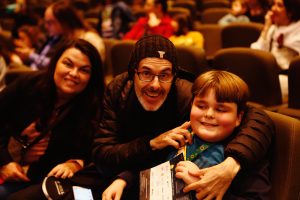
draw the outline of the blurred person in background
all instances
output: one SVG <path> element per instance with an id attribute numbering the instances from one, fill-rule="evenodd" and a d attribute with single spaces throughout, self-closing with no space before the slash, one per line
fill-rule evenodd
<path id="1" fill-rule="evenodd" d="M 233 0 L 231 4 L 231 13 L 229 13 L 222 17 L 218 22 L 218 24 L 224 26 L 234 22 L 248 22 L 250 21 L 246 14 L 248 10 L 247 3 L 246 4 L 245 0 Z"/>
<path id="2" fill-rule="evenodd" d="M 115 0 L 106 0 L 104 6 L 104 7 L 99 16 L 99 21 L 97 26 L 97 30 L 101 33 L 102 38 L 107 38 L 122 39 L 125 33 L 127 33 L 130 29 L 130 24 L 134 22 L 135 18 L 133 14 L 131 9 L 130 4 L 123 1 Z"/>
<path id="3" fill-rule="evenodd" d="M 84 39 L 94 45 L 98 51 L 103 61 L 105 58 L 105 49 L 104 44 L 102 39 L 97 32 L 86 24 L 85 24 L 83 20 L 77 11 L 68 3 L 64 1 L 57 1 L 47 7 L 44 18 L 45 26 L 49 38 L 40 50 L 36 52 L 33 48 L 27 47 L 22 47 L 15 49 L 23 59 L 30 59 L 30 67 L 35 70 L 39 69 L 43 69 L 47 67 L 58 43 L 63 39 L 68 40 L 78 38 Z"/>
<path id="4" fill-rule="evenodd" d="M 17 45 L 15 50 L 22 59 L 24 63 L 28 65 L 32 70 L 44 69 L 48 66 L 50 62 L 50 58 L 53 54 L 59 42 L 62 38 L 63 30 L 62 26 L 59 22 L 55 16 L 55 14 L 52 9 L 53 8 L 52 6 L 48 6 L 44 14 L 44 24 L 46 31 L 47 35 L 47 39 L 40 49 L 35 49 L 28 45 L 23 43 L 22 45 L 17 42 L 18 43 L 14 43 Z"/>
<path id="5" fill-rule="evenodd" d="M 40 49 L 45 41 L 46 40 L 45 35 L 42 31 L 38 26 L 28 25 L 22 25 L 18 30 L 18 37 L 14 39 L 14 45 L 17 47 L 28 47 L 36 49 Z"/>
<path id="6" fill-rule="evenodd" d="M 246 14 L 250 20 L 251 22 L 264 23 L 265 18 L 264 20 L 265 15 L 267 12 L 269 8 L 269 1 L 267 0 L 246 0 L 248 8 L 248 12 Z"/>
<path id="7" fill-rule="evenodd" d="M 167 5 L 167 1 L 163 0 L 146 0 L 144 6 L 144 8 L 147 14 L 148 15 L 144 17 L 140 17 L 136 23 L 133 26 L 129 32 L 127 32 L 123 38 L 125 40 L 137 40 L 144 36 L 145 35 L 156 34 L 161 35 L 168 38 L 172 35 L 174 34 L 174 29 L 172 25 L 172 23 L 173 19 L 168 15 L 167 11 L 168 7 Z"/>
<path id="8" fill-rule="evenodd" d="M 273 54 L 278 64 L 281 69 L 280 74 L 286 74 L 289 67 L 290 61 L 296 56 L 300 54 L 300 4 L 299 0 L 275 0 L 271 8 L 267 13 L 265 17 L 265 22 L 264 27 L 258 40 L 250 45 L 252 49 L 258 49 L 270 52 Z M 283 97 L 285 100 L 288 95 L 288 84 L 287 75 L 279 75 Z"/>
<path id="9" fill-rule="evenodd" d="M 66 40 L 78 38 L 83 39 L 91 43 L 98 51 L 103 61 L 105 58 L 105 49 L 103 41 L 98 32 L 86 23 L 84 21 L 82 17 L 79 13 L 71 4 L 71 2 L 69 3 L 63 0 L 59 1 L 57 1 L 50 5 L 50 9 L 51 8 L 54 15 L 54 16 L 60 25 L 62 29 L 62 35 Z"/>
<path id="10" fill-rule="evenodd" d="M 185 15 L 181 14 L 180 14 L 173 16 L 174 22 L 173 20 L 173 25 L 175 33 L 169 38 L 174 45 L 181 45 L 195 47 L 200 48 L 204 48 L 204 38 L 202 34 L 198 31 L 192 31 L 192 23 L 189 17 Z"/>

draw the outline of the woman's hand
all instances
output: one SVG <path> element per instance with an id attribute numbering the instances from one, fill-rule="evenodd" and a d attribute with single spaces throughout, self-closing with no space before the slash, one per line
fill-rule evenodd
<path id="1" fill-rule="evenodd" d="M 190 125 L 190 122 L 186 122 L 180 126 L 166 132 L 162 134 L 151 140 L 150 141 L 150 145 L 153 150 L 162 149 L 163 149 L 168 146 L 172 146 L 177 149 L 178 149 L 183 146 L 187 143 L 190 143 L 191 145 L 192 140 L 192 136 L 187 129 Z"/>
<path id="2" fill-rule="evenodd" d="M 32 48 L 24 47 L 20 48 L 22 47 L 19 47 L 15 48 L 15 51 L 18 55 L 19 56 L 24 60 L 28 59 L 30 54 L 34 52 L 34 49 Z"/>
<path id="3" fill-rule="evenodd" d="M 221 200 L 229 187 L 232 181 L 240 169 L 239 163 L 229 156 L 226 160 L 219 164 L 208 168 L 199 170 L 195 173 L 191 171 L 189 172 L 192 176 L 196 176 L 200 178 L 200 180 L 196 182 L 190 184 L 184 188 L 184 193 L 192 190 L 196 191 L 196 198 L 201 200 L 202 199 L 208 200 L 212 199 Z"/>
<path id="4" fill-rule="evenodd" d="M 12 181 L 23 182 L 21 181 L 27 182 L 31 180 L 27 177 L 22 168 L 18 163 L 14 162 L 11 162 L 7 164 L 2 166 L 0 169 L 0 175 L 4 182 L 5 181 Z"/>
<path id="5" fill-rule="evenodd" d="M 81 160 L 70 160 L 66 162 L 58 165 L 53 168 L 48 174 L 48 176 L 55 176 L 56 178 L 60 178 L 64 179 L 66 178 L 70 178 L 78 171 L 83 168 L 83 161 Z"/>
<path id="6" fill-rule="evenodd" d="M 192 176 L 191 173 L 196 174 L 199 170 L 198 166 L 195 164 L 189 161 L 182 161 L 178 163 L 175 169 L 176 173 L 176 175 L 175 173 L 176 178 L 182 179 L 186 184 L 190 184 L 198 181 L 201 179 L 197 176 Z"/>
<path id="7" fill-rule="evenodd" d="M 265 20 L 264 27 L 261 33 L 262 38 L 265 39 L 267 38 L 267 34 L 270 27 L 273 23 L 272 16 L 273 16 L 273 12 L 271 10 L 267 12 L 265 16 Z"/>
<path id="8" fill-rule="evenodd" d="M 125 187 L 126 187 L 127 184 L 125 180 L 118 178 L 103 192 L 102 196 L 102 200 L 120 200 Z"/>

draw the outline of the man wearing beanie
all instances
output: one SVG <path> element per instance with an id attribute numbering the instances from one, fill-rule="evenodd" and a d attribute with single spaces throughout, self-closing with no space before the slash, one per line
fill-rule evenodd
<path id="1" fill-rule="evenodd" d="M 98 133 L 96 133 L 92 153 L 94 161 L 98 169 L 104 174 L 111 177 L 117 177 L 113 183 L 105 190 L 102 196 L 103 199 L 120 199 L 125 186 L 125 199 L 138 199 L 138 172 L 144 169 L 150 168 L 164 162 L 169 152 L 191 141 L 191 136 L 187 130 L 192 97 L 191 90 L 192 82 L 179 78 L 180 73 L 178 69 L 176 50 L 172 42 L 162 36 L 156 35 L 151 35 L 141 38 L 135 45 L 128 67 L 128 72 L 119 75 L 108 85 L 104 99 L 104 110 Z M 208 171 L 202 178 L 210 181 L 202 185 L 212 190 L 197 190 L 198 193 L 205 192 L 204 196 L 209 195 L 219 198 L 223 196 L 239 169 L 250 167 L 265 155 L 270 144 L 272 132 L 269 118 L 264 114 L 254 109 L 249 109 L 244 118 L 239 133 L 225 149 L 226 160 L 220 164 L 221 168 Z M 211 178 L 213 173 L 215 173 L 215 179 Z"/>

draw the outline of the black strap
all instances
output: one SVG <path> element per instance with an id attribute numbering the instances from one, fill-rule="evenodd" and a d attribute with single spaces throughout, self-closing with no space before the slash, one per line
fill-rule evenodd
<path id="1" fill-rule="evenodd" d="M 32 146 L 39 142 L 41 139 L 45 137 L 47 133 L 53 129 L 58 123 L 62 121 L 69 112 L 73 106 L 69 104 L 67 106 L 63 106 L 63 107 L 58 114 L 51 124 L 50 122 L 47 127 L 41 131 L 41 134 L 34 139 L 31 143 L 29 143 L 25 141 L 19 137 L 14 137 L 22 146 L 22 150 L 25 154 L 25 151 L 29 150 Z"/>

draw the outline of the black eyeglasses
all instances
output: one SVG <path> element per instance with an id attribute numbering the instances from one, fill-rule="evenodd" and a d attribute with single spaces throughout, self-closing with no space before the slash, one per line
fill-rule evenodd
<path id="1" fill-rule="evenodd" d="M 157 75 L 152 73 L 148 71 L 144 71 L 140 72 L 136 71 L 137 74 L 139 78 L 139 80 L 146 82 L 150 82 L 153 81 L 156 76 L 157 76 L 159 81 L 164 83 L 168 83 L 172 82 L 174 75 L 171 73 L 165 73 L 157 74 Z"/>

